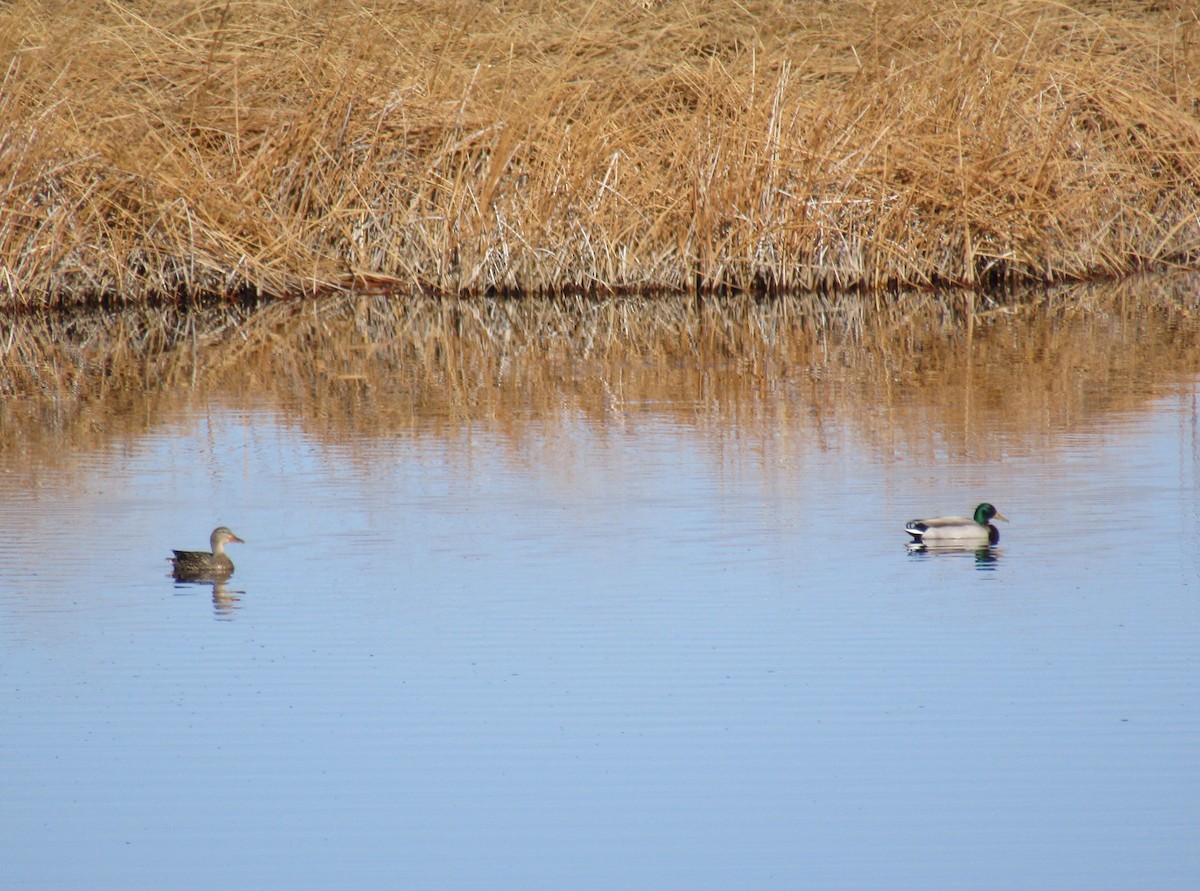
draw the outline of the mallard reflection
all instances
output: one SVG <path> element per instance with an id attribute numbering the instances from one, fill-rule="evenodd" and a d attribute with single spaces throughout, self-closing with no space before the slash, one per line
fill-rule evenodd
<path id="1" fill-rule="evenodd" d="M 230 590 L 225 580 L 212 584 L 212 600 L 215 619 L 232 619 L 237 610 L 241 608 L 241 597 L 245 592 L 241 590 Z"/>
<path id="2" fill-rule="evenodd" d="M 241 609 L 241 600 L 246 591 L 230 589 L 227 579 L 221 579 L 208 581 L 192 580 L 181 580 L 177 579 L 175 587 L 179 594 L 186 594 L 197 593 L 206 589 L 211 590 L 214 618 L 221 620 L 228 620 L 233 618 L 237 610 Z"/>
<path id="3" fill-rule="evenodd" d="M 914 541 L 906 544 L 906 550 L 912 556 L 919 558 L 928 558 L 940 556 L 972 556 L 978 570 L 996 570 L 1002 551 L 998 547 L 989 544 L 977 545 L 965 543 L 925 543 Z"/>

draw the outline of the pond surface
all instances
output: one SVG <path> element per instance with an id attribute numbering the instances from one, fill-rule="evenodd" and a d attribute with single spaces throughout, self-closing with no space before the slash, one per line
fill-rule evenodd
<path id="1" fill-rule="evenodd" d="M 0 885 L 13 888 L 916 889 L 1191 889 L 1200 871 L 1200 377 L 1174 374 L 1144 382 L 1146 397 L 1041 425 L 998 408 L 969 414 L 892 406 L 823 414 L 793 386 L 762 396 L 770 410 L 706 413 L 693 393 L 615 402 L 611 392 L 519 417 L 417 418 L 403 429 L 325 428 L 288 400 L 200 391 L 89 448 L 0 453 L 0 786 Z M 999 546 L 983 553 L 910 554 L 902 525 L 915 516 L 967 512 L 986 499 L 1008 516 Z M 247 543 L 229 548 L 238 568 L 226 586 L 179 585 L 167 576 L 170 548 L 203 548 L 217 523 L 229 524 Z"/>

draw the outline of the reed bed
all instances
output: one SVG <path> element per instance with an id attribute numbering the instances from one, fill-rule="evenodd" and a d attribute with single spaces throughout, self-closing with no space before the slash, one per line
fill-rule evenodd
<path id="1" fill-rule="evenodd" d="M 351 291 L 383 295 L 598 294 L 660 289 L 684 293 L 879 290 L 952 284 L 976 288 L 1112 276 L 1157 264 L 1193 266 L 1200 257 L 1200 21 L 1195 3 L 897 0 L 785 3 L 756 0 L 407 2 L 228 0 L 139 4 L 104 0 L 16 0 L 0 9 L 0 307 L 11 310 L 253 294 L 280 297 Z"/>

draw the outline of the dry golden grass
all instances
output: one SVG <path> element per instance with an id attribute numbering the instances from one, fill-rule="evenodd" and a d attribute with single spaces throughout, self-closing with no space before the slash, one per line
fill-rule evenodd
<path id="1" fill-rule="evenodd" d="M 998 284 L 1117 275 L 1152 264 L 1195 264 L 1200 255 L 1200 27 L 1194 2 L 1043 2 L 671 0 L 364 3 L 351 0 L 127 3 L 114 0 L 17 0 L 0 11 L 0 305 L 11 308 L 253 292 L 285 296 L 351 289 L 385 294 L 587 293 L 643 289 L 766 291 Z"/>

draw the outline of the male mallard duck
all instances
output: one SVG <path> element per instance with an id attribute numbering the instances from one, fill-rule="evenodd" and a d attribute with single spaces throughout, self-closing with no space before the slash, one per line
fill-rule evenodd
<path id="1" fill-rule="evenodd" d="M 914 541 L 926 544 L 996 544 L 999 540 L 999 530 L 989 523 L 993 519 L 1008 521 L 989 503 L 982 503 L 976 508 L 972 519 L 960 517 L 945 517 L 911 521 L 906 524 L 905 531 L 913 537 Z"/>
<path id="2" fill-rule="evenodd" d="M 230 528 L 222 526 L 213 530 L 210 537 L 211 552 L 173 550 L 174 557 L 167 560 L 173 564 L 175 578 L 186 580 L 204 580 L 227 577 L 233 573 L 234 565 L 223 549 L 225 544 L 230 542 L 245 543 Z"/>

